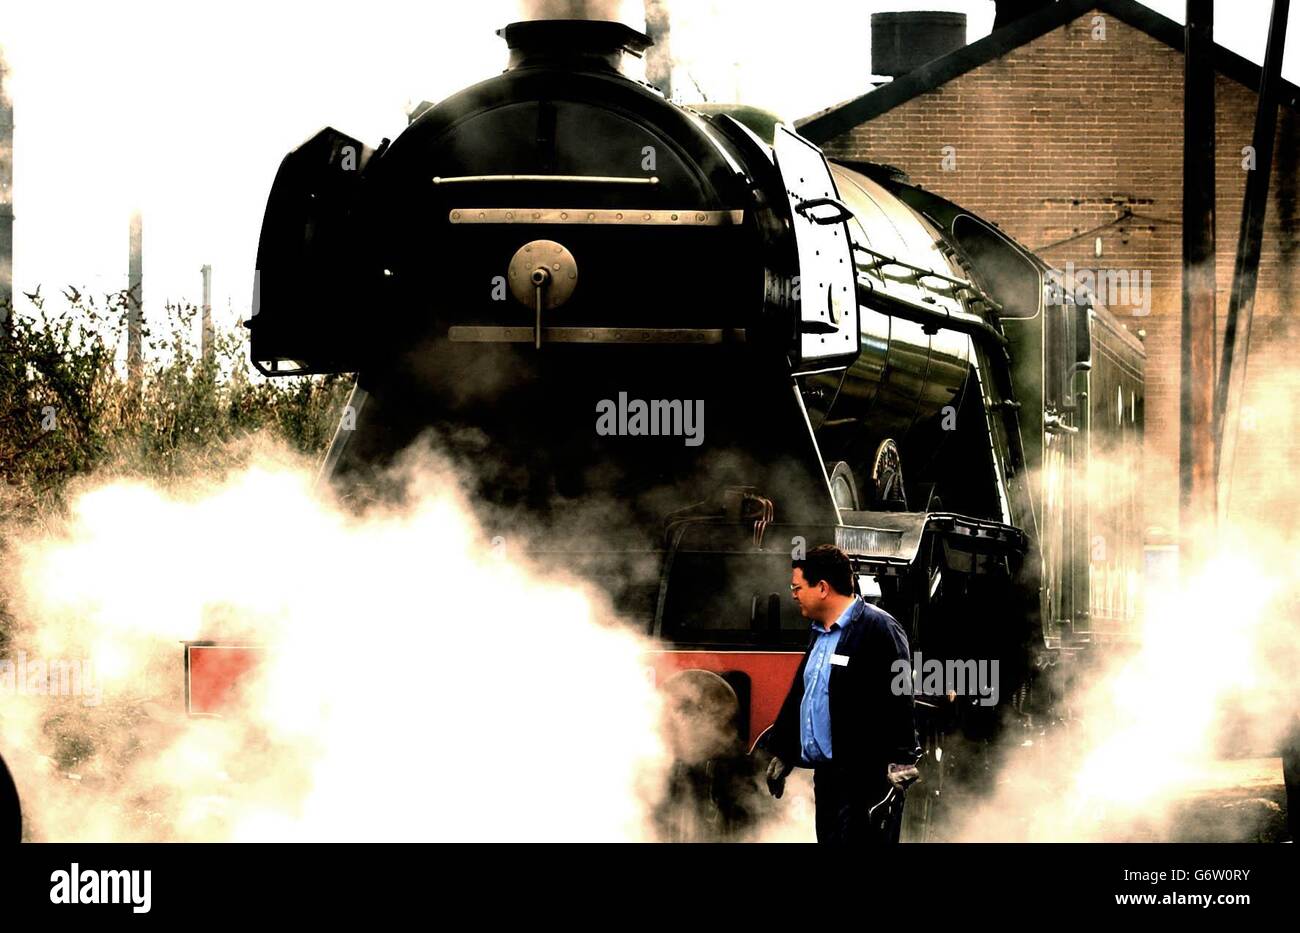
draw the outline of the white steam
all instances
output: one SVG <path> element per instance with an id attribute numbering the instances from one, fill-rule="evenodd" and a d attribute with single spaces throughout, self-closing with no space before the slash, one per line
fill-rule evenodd
<path id="1" fill-rule="evenodd" d="M 222 483 L 180 495 L 117 482 L 79 495 L 63 535 L 19 542 L 17 615 L 25 624 L 14 640 L 35 656 L 93 658 L 103 686 L 104 707 L 85 711 L 66 699 L 18 695 L 0 705 L 0 739 L 22 790 L 31 838 L 58 840 L 592 840 L 645 838 L 666 759 L 657 726 L 660 712 L 643 640 L 615 621 L 601 597 L 581 584 L 537 571 L 522 554 L 491 548 L 448 470 L 430 454 L 405 463 L 406 504 L 356 518 L 317 498 L 306 467 L 265 459 Z M 222 720 L 188 720 L 180 711 L 182 640 L 201 637 L 264 644 L 267 660 L 236 711 Z M 78 735 L 95 746 L 78 766 L 60 764 L 53 722 L 80 723 Z"/>

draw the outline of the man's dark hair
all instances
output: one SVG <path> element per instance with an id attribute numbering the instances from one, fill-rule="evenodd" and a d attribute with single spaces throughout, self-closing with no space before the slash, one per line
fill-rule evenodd
<path id="1" fill-rule="evenodd" d="M 800 569 L 807 584 L 814 585 L 825 580 L 830 587 L 841 595 L 855 595 L 853 568 L 848 557 L 840 548 L 827 544 L 818 546 L 808 551 L 805 558 L 792 560 L 792 568 Z"/>

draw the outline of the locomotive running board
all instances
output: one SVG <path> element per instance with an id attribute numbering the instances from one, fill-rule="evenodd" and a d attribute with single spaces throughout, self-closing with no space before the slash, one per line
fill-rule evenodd
<path id="1" fill-rule="evenodd" d="M 950 513 L 872 512 L 841 511 L 843 524 L 835 527 L 835 543 L 861 567 L 870 568 L 883 575 L 897 574 L 914 563 L 926 533 L 940 534 L 949 553 L 988 554 L 1025 553 L 1029 541 L 1022 530 L 1003 523 Z M 978 562 L 973 559 L 968 562 L 973 570 Z"/>
<path id="2" fill-rule="evenodd" d="M 951 564 L 955 558 L 970 571 L 979 572 L 981 555 L 1024 554 L 1029 542 L 1023 531 L 1011 525 L 947 512 L 928 513 L 842 510 L 840 524 L 812 523 L 773 523 L 765 526 L 762 545 L 756 549 L 737 534 L 737 522 L 715 516 L 682 526 L 670 544 L 669 551 L 743 555 L 789 551 L 800 540 L 806 548 L 833 542 L 852 559 L 858 568 L 874 575 L 893 576 L 907 572 L 918 558 L 926 535 L 940 535 Z"/>

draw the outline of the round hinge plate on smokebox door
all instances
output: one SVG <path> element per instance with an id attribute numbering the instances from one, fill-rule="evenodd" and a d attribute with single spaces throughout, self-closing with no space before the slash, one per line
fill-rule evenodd
<path id="1" fill-rule="evenodd" d="M 566 247 L 554 240 L 533 240 L 521 247 L 513 256 L 508 267 L 507 280 L 511 293 L 516 300 L 530 308 L 536 308 L 536 288 L 534 273 L 542 269 L 546 270 L 543 300 L 543 310 L 556 309 L 567 302 L 576 287 L 578 269 L 574 256 Z"/>

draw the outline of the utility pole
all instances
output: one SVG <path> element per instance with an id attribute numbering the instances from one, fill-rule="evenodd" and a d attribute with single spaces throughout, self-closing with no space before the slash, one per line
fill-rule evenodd
<path id="1" fill-rule="evenodd" d="M 201 358 L 205 363 L 214 351 L 214 335 L 211 311 L 211 264 L 206 264 L 201 267 L 202 285 L 201 336 Z"/>
<path id="2" fill-rule="evenodd" d="M 1219 518 L 1226 521 L 1230 496 L 1249 346 L 1275 140 L 1281 68 L 1289 10 L 1289 0 L 1274 0 L 1261 78 L 1252 143 L 1255 162 L 1247 175 L 1232 288 L 1225 326 L 1224 341 L 1215 397 L 1215 435 Z"/>
<path id="3" fill-rule="evenodd" d="M 8 92 L 7 80 L 8 70 L 2 51 L 0 51 L 0 333 L 7 333 L 10 325 L 9 317 L 13 310 L 13 224 L 14 220 L 12 200 L 14 157 L 14 108 Z"/>
<path id="4" fill-rule="evenodd" d="M 142 216 L 138 210 L 131 214 L 129 238 L 128 281 L 127 305 L 128 309 L 128 346 L 127 353 L 128 377 L 132 384 L 138 386 L 142 368 L 142 316 L 143 294 L 142 271 Z"/>
<path id="5" fill-rule="evenodd" d="M 1185 36 L 1185 90 L 1183 176 L 1183 245 L 1180 392 L 1180 564 L 1184 572 L 1195 572 L 1210 552 L 1217 516 L 1213 408 L 1216 297 L 1215 252 L 1215 73 L 1213 58 L 1213 0 L 1187 0 Z"/>

